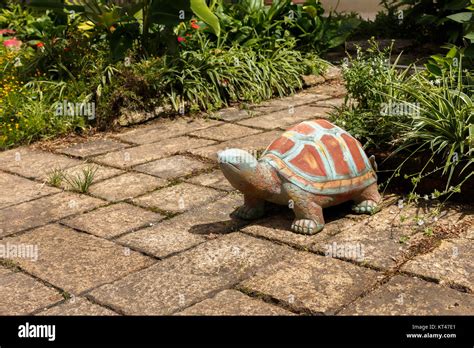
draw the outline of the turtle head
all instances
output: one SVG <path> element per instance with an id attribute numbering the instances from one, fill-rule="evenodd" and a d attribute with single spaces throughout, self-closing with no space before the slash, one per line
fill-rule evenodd
<path id="1" fill-rule="evenodd" d="M 246 151 L 238 149 L 228 149 L 218 153 L 218 159 L 219 165 L 224 175 L 228 180 L 232 186 L 242 192 L 248 191 L 252 186 L 252 182 L 256 173 L 258 162 L 255 157 Z"/>

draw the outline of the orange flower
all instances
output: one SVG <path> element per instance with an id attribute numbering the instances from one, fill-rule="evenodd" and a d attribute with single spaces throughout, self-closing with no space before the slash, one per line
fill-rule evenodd
<path id="1" fill-rule="evenodd" d="M 196 25 L 197 20 L 195 19 L 193 19 L 189 22 L 191 22 L 191 27 L 194 29 L 200 29 L 200 27 L 197 23 Z"/>
<path id="2" fill-rule="evenodd" d="M 22 41 L 17 39 L 16 37 L 11 38 L 13 39 L 5 40 L 3 43 L 3 44 L 5 47 L 18 48 L 22 45 Z"/>

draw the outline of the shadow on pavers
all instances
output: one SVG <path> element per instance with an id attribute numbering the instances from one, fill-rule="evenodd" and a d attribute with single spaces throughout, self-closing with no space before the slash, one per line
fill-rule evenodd
<path id="1" fill-rule="evenodd" d="M 272 217 L 280 217 L 280 219 L 275 219 L 275 228 L 279 228 L 285 230 L 290 230 L 294 217 L 293 210 L 285 206 L 278 205 L 266 202 L 266 215 L 261 219 L 253 221 L 248 221 L 240 219 L 234 216 L 234 212 L 229 215 L 229 220 L 194 225 L 189 230 L 190 233 L 202 235 L 219 234 L 226 234 L 231 233 L 241 228 L 246 225 L 252 224 L 259 225 L 262 221 L 266 221 Z M 351 208 L 352 202 L 346 202 L 335 206 L 324 209 L 324 215 L 326 223 L 344 218 L 347 214 L 352 214 Z"/>

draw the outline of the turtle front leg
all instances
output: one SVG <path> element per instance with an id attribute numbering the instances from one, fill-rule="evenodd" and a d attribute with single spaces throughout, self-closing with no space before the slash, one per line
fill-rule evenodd
<path id="1" fill-rule="evenodd" d="M 361 192 L 359 196 L 354 199 L 355 203 L 352 207 L 352 209 L 355 213 L 362 214 L 374 214 L 380 210 L 377 204 L 381 201 L 381 197 L 378 191 L 378 188 L 376 182 L 366 188 Z"/>
<path id="2" fill-rule="evenodd" d="M 246 220 L 252 220 L 257 219 L 263 216 L 265 211 L 264 209 L 265 201 L 261 199 L 244 194 L 244 205 L 238 208 L 234 211 L 234 215 L 239 218 Z"/>
<path id="3" fill-rule="evenodd" d="M 315 202 L 315 196 L 312 194 L 304 191 L 292 184 L 286 184 L 285 188 L 290 198 L 289 206 L 293 209 L 296 217 L 291 227 L 294 232 L 302 234 L 311 235 L 320 232 L 324 227 L 324 219 L 322 209 L 322 207 Z"/>

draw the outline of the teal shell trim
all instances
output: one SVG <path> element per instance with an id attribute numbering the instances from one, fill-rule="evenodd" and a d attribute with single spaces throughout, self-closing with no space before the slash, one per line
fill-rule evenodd
<path id="1" fill-rule="evenodd" d="M 301 134 L 291 130 L 285 132 L 284 136 L 293 141 L 295 145 L 284 154 L 274 150 L 268 150 L 271 146 L 271 144 L 263 154 L 260 160 L 269 164 L 273 167 L 285 178 L 290 182 L 300 187 L 306 191 L 319 194 L 328 194 L 332 195 L 346 193 L 355 190 L 362 189 L 376 182 L 377 177 L 366 154 L 360 146 L 356 146 L 365 165 L 362 171 L 357 171 L 357 166 L 346 143 L 340 135 L 346 134 L 352 138 L 349 133 L 336 126 L 330 129 L 325 128 L 312 121 L 307 121 L 302 123 L 308 125 L 315 130 L 309 134 Z M 312 175 L 302 170 L 290 162 L 299 155 L 305 145 L 310 145 L 317 151 L 324 165 L 324 169 L 327 175 L 323 176 Z M 350 170 L 350 174 L 341 175 L 336 172 L 334 160 L 329 151 L 321 140 L 324 135 L 331 135 L 338 141 L 345 160 Z"/>

